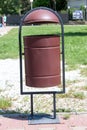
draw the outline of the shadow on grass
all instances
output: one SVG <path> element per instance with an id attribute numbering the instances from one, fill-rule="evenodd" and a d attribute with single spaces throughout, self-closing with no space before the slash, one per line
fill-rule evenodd
<path id="1" fill-rule="evenodd" d="M 85 32 L 67 32 L 63 34 L 66 36 L 87 36 L 87 33 Z"/>

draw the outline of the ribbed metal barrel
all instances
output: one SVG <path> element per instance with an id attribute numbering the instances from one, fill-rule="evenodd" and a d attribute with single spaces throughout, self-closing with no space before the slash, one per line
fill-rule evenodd
<path id="1" fill-rule="evenodd" d="M 26 85 L 32 87 L 50 87 L 55 86 L 61 83 L 60 66 L 60 37 L 57 35 L 42 35 L 38 36 L 24 36 L 24 49 L 25 65 L 25 71 L 26 81 Z"/>

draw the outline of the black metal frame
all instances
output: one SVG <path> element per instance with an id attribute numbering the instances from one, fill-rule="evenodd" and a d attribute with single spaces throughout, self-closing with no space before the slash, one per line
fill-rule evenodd
<path id="1" fill-rule="evenodd" d="M 56 95 L 57 94 L 53 93 L 53 117 L 51 118 L 55 119 L 56 117 Z M 31 96 L 30 100 L 31 98 L 31 118 L 33 118 L 34 114 L 33 101 L 33 94 L 29 95 Z"/>
<path id="2" fill-rule="evenodd" d="M 53 94 L 53 102 L 54 114 L 54 118 L 56 118 L 56 96 L 55 98 L 56 94 L 60 94 L 65 93 L 65 71 L 64 58 L 65 60 L 64 55 L 64 29 L 62 20 L 59 14 L 55 11 L 49 8 L 43 7 L 38 7 L 36 8 L 35 8 L 27 12 L 21 20 L 19 28 L 19 50 L 20 64 L 20 93 L 22 94 L 26 94 L 24 95 L 30 94 L 31 96 L 31 115 L 33 118 L 33 94 Z M 39 10 L 39 9 L 43 9 L 48 10 L 55 14 L 57 17 L 60 23 L 61 27 L 61 35 L 62 49 L 62 53 L 61 51 L 62 57 L 62 84 L 63 86 L 61 91 L 42 91 L 38 92 L 40 91 L 34 92 L 36 91 L 32 92 L 23 92 L 23 76 L 22 67 L 23 69 L 22 60 L 22 54 L 23 56 L 22 49 L 22 42 L 21 37 L 22 39 L 21 33 L 24 19 L 25 19 L 27 15 L 31 13 L 32 11 Z"/>

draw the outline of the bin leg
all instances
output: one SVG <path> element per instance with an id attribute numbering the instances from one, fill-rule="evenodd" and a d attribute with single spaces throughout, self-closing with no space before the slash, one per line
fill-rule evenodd
<path id="1" fill-rule="evenodd" d="M 56 95 L 57 94 L 53 93 L 53 110 L 54 114 L 53 117 L 55 120 L 56 116 Z"/>
<path id="2" fill-rule="evenodd" d="M 31 96 L 31 118 L 33 118 L 33 114 L 34 116 L 33 111 L 33 94 L 29 95 Z"/>

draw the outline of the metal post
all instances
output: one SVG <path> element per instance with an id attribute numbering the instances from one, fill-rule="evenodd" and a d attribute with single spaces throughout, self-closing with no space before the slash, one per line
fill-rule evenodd
<path id="1" fill-rule="evenodd" d="M 56 116 L 56 95 L 57 94 L 53 93 L 53 110 L 54 114 L 53 117 L 55 120 Z"/>
<path id="2" fill-rule="evenodd" d="M 54 0 L 54 9 L 56 12 L 56 0 Z"/>
<path id="3" fill-rule="evenodd" d="M 31 6 L 31 10 L 33 7 L 33 0 L 30 0 Z"/>
<path id="4" fill-rule="evenodd" d="M 85 22 L 86 20 L 86 9 L 87 7 L 85 5 Z"/>
<path id="5" fill-rule="evenodd" d="M 32 1 L 31 3 L 31 10 L 32 8 Z"/>
<path id="6" fill-rule="evenodd" d="M 33 118 L 33 94 L 29 95 L 31 96 L 31 118 Z"/>
<path id="7" fill-rule="evenodd" d="M 68 20 L 70 20 L 70 6 L 68 6 Z"/>

